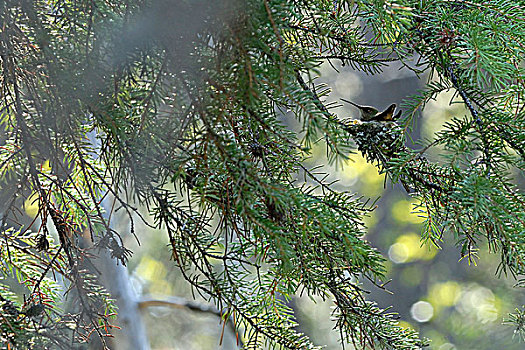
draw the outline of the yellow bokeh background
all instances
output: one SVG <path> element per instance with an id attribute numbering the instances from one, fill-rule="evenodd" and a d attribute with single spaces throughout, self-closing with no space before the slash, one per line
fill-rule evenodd
<path id="1" fill-rule="evenodd" d="M 396 263 L 405 263 L 420 260 L 430 260 L 434 258 L 438 251 L 436 247 L 428 245 L 421 241 L 420 236 L 415 233 L 411 232 L 402 235 L 397 238 L 394 244 L 391 245 L 388 253 L 391 260 Z"/>
<path id="2" fill-rule="evenodd" d="M 383 186 L 385 179 L 385 174 L 379 174 L 378 169 L 374 165 L 369 163 L 360 153 L 356 154 L 352 154 L 350 160 L 347 161 L 341 176 L 342 181 L 346 183 L 355 183 L 358 179 L 362 184 L 361 190 L 360 192 L 367 196 L 375 196 L 380 195 L 383 191 Z"/>
<path id="3" fill-rule="evenodd" d="M 420 207 L 420 202 L 415 199 L 401 199 L 393 204 L 391 210 L 392 217 L 397 221 L 401 223 L 416 224 L 420 224 L 424 222 L 426 218 L 426 211 L 424 206 Z"/>

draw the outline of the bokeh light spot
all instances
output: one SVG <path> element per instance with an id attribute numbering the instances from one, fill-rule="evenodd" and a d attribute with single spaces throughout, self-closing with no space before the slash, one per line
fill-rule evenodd
<path id="1" fill-rule="evenodd" d="M 393 204 L 391 210 L 393 218 L 400 223 L 419 224 L 424 222 L 426 217 L 426 213 L 423 207 L 419 207 L 417 202 L 410 200 L 403 200 L 398 201 Z"/>
<path id="2" fill-rule="evenodd" d="M 411 306 L 410 313 L 412 318 L 418 322 L 427 322 L 432 318 L 434 313 L 434 309 L 432 305 L 430 303 L 423 301 L 418 301 Z"/>
<path id="3" fill-rule="evenodd" d="M 409 256 L 409 251 L 406 245 L 401 243 L 396 243 L 392 245 L 391 245 L 388 252 L 388 255 L 391 261 L 395 263 L 403 263 L 407 261 Z"/>
<path id="4" fill-rule="evenodd" d="M 398 326 L 404 329 L 409 330 L 414 329 L 414 326 L 410 323 L 406 321 L 401 320 L 401 321 L 398 322 Z"/>
<path id="5" fill-rule="evenodd" d="M 136 269 L 136 273 L 141 277 L 149 281 L 155 281 L 163 279 L 167 275 L 167 271 L 164 265 L 159 261 L 152 258 L 144 255 Z"/>
<path id="6" fill-rule="evenodd" d="M 388 255 L 391 260 L 396 263 L 400 263 L 409 262 L 417 260 L 430 260 L 434 258 L 437 253 L 437 249 L 433 246 L 429 246 L 421 243 L 420 237 L 414 233 L 409 233 L 400 236 L 397 238 L 395 243 L 389 248 Z"/>
<path id="7" fill-rule="evenodd" d="M 374 196 L 380 194 L 383 190 L 384 174 L 380 175 L 377 168 L 373 165 L 367 162 L 365 158 L 360 154 L 352 154 L 350 159 L 347 163 L 341 175 L 342 179 L 345 183 L 353 184 L 358 178 L 363 184 L 362 193 L 368 196 Z"/>
<path id="8" fill-rule="evenodd" d="M 433 304 L 441 306 L 448 307 L 455 305 L 458 301 L 460 297 L 461 293 L 461 286 L 457 283 L 453 281 L 446 281 L 448 282 L 434 284 L 430 289 L 429 294 L 429 298 Z"/>
<path id="9" fill-rule="evenodd" d="M 363 85 L 361 80 L 357 74 L 347 71 L 341 71 L 341 73 L 337 75 L 335 81 L 334 85 L 336 93 L 340 95 L 349 98 L 346 96 L 355 96 L 360 94 L 363 89 Z"/>
<path id="10" fill-rule="evenodd" d="M 462 314 L 475 317 L 479 322 L 484 323 L 493 322 L 497 320 L 499 314 L 495 296 L 491 290 L 485 287 L 480 286 L 476 284 L 472 284 L 462 293 L 458 302 L 455 308 Z"/>
<path id="11" fill-rule="evenodd" d="M 39 196 L 37 192 L 35 192 L 25 200 L 24 204 L 24 208 L 25 212 L 29 217 L 33 218 L 38 214 L 39 206 Z"/>

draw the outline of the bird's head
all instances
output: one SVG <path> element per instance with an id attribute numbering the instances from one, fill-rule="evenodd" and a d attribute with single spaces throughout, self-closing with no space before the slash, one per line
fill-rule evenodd
<path id="1" fill-rule="evenodd" d="M 350 104 L 358 108 L 360 111 L 361 116 L 361 120 L 365 121 L 370 120 L 379 112 L 376 108 L 369 106 L 363 106 L 356 104 L 351 101 L 345 99 L 341 99 L 341 100 Z"/>

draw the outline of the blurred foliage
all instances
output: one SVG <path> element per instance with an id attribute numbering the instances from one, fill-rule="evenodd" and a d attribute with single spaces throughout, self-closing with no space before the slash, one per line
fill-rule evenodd
<path id="1" fill-rule="evenodd" d="M 488 286 L 483 272 L 465 286 L 440 259 L 458 259 L 475 266 L 486 251 L 499 254 L 497 273 L 514 277 L 523 285 L 525 200 L 517 179 L 525 165 L 523 58 L 525 35 L 522 14 L 523 1 L 457 1 L 238 0 L 208 1 L 7 0 L 0 3 L 1 120 L 4 131 L 0 163 L 1 179 L 2 275 L 11 277 L 10 285 L 24 288 L 23 304 L 8 288 L 1 288 L 2 306 L 13 313 L 0 321 L 4 346 L 30 347 L 39 342 L 66 349 L 98 338 L 103 348 L 112 328 L 113 305 L 88 262 L 103 249 L 120 264 L 127 264 L 132 252 L 125 245 L 123 232 L 142 237 L 136 226 L 137 221 L 168 236 L 168 254 L 150 253 L 135 263 L 134 270 L 146 291 L 178 292 L 162 259 L 172 259 L 190 291 L 216 307 L 224 325 L 230 320 L 245 349 L 271 348 L 316 349 L 316 342 L 298 330 L 292 302 L 294 294 L 335 302 L 330 314 L 341 341 L 363 349 L 420 349 L 428 342 L 408 325 L 407 311 L 441 347 L 461 346 L 479 335 L 479 324 L 492 324 L 483 337 L 500 340 L 502 332 L 493 324 L 506 307 L 494 285 Z M 401 119 L 354 120 L 335 113 L 328 86 L 318 83 L 321 63 L 335 61 L 365 74 L 381 74 L 384 67 L 394 61 L 415 74 L 431 73 L 423 90 L 405 101 Z M 467 108 L 458 111 L 441 126 L 428 127 L 431 140 L 409 133 L 421 118 L 418 111 L 448 90 Z M 327 169 L 313 162 L 321 147 L 327 163 L 337 168 L 355 161 L 361 191 L 345 189 L 331 179 Z M 409 273 L 419 276 L 418 295 L 378 304 L 379 298 L 367 298 L 369 288 L 379 292 L 411 280 Z M 384 181 L 401 184 L 411 198 L 393 195 L 375 202 Z M 447 318 L 456 336 L 426 325 L 447 314 L 466 316 Z M 109 222 L 118 209 L 130 219 L 130 227 L 115 229 Z M 460 251 L 450 256 L 436 249 L 452 236 Z M 417 273 L 413 266 L 400 277 L 396 265 L 424 264 L 429 273 Z M 506 318 L 522 333 L 523 318 L 520 310 Z M 60 310 L 66 295 L 75 299 L 71 310 Z M 370 218 L 368 232 L 364 220 L 378 204 L 383 208 Z M 406 323 L 400 324 L 390 305 L 395 304 Z M 106 212 L 101 203 L 107 197 L 114 203 Z M 423 248 L 415 233 L 420 226 L 422 230 Z M 34 221 L 24 222 L 23 206 Z M 510 349 L 511 336 L 500 341 Z M 384 262 L 387 252 L 394 264 Z M 337 88 L 348 86 L 340 79 Z M 35 234 L 28 229 L 35 222 Z"/>
<path id="2" fill-rule="evenodd" d="M 449 240 L 442 242 L 439 248 L 424 243 L 416 232 L 420 231 L 423 218 L 413 209 L 417 202 L 389 184 L 384 188 L 385 178 L 359 154 L 355 154 L 341 167 L 330 166 L 330 180 L 340 179 L 334 187 L 363 193 L 371 197 L 381 196 L 379 208 L 364 219 L 370 232 L 370 238 L 392 262 L 386 262 L 388 277 L 393 280 L 394 297 L 411 301 L 404 307 L 395 306 L 402 316 L 399 326 L 419 330 L 431 340 L 429 349 L 448 350 L 491 349 L 497 347 L 508 349 L 520 349 L 522 345 L 517 340 L 520 335 L 519 329 L 515 332 L 502 324 L 515 305 L 523 302 L 523 297 L 512 289 L 512 280 L 499 279 L 492 274 L 498 258 L 491 254 L 483 255 L 478 266 L 469 266 L 466 261 L 458 261 L 459 253 Z M 165 288 L 166 283 L 171 286 L 181 286 L 182 276 L 172 269 L 165 256 L 158 256 L 158 247 L 168 243 L 158 235 L 148 236 L 145 247 L 135 249 L 135 256 L 130 262 L 130 266 L 145 288 L 142 293 L 163 295 L 170 294 L 170 288 Z M 311 336 L 318 344 L 326 344 L 328 349 L 337 349 L 341 347 L 338 333 L 327 320 L 334 304 L 317 298 L 296 295 L 291 304 L 299 318 L 299 330 Z M 162 316 L 155 317 L 170 318 L 169 322 L 151 323 L 149 334 L 162 334 L 166 332 L 177 332 L 168 348 L 176 349 L 197 346 L 202 349 L 214 349 L 217 344 L 185 343 L 187 336 L 196 337 L 204 330 L 210 331 L 217 328 L 213 326 L 216 316 L 197 319 L 179 316 L 179 312 L 164 309 Z M 429 128 L 436 127 L 453 117 L 447 104 L 451 94 L 444 94 L 439 96 L 430 109 L 433 116 L 425 114 L 420 126 L 421 132 L 426 133 Z M 411 316 L 410 309 L 414 303 L 421 300 L 428 302 L 433 308 L 430 320 L 420 323 Z M 150 272 L 144 272 L 143 261 L 149 262 L 155 259 L 151 266 L 163 263 L 159 271 L 170 271 L 166 279 L 149 278 Z M 314 156 L 307 164 L 312 167 L 326 163 L 323 147 L 316 147 L 313 151 Z M 403 260 L 393 256 L 391 250 L 397 245 L 402 245 Z M 191 297 L 191 291 L 179 288 L 173 295 Z M 387 293 L 379 293 L 371 289 L 374 299 L 381 302 Z M 151 343 L 155 348 L 162 337 L 151 336 Z M 508 322 L 519 324 L 519 310 Z M 224 349 L 237 348 L 234 342 L 229 345 L 223 345 Z M 133 268 L 135 261 L 139 261 L 138 266 Z M 425 280 L 424 287 L 417 288 Z M 378 216 L 384 217 L 379 223 Z M 366 77 L 356 79 L 371 79 Z M 186 328 L 195 325 L 192 329 Z"/>

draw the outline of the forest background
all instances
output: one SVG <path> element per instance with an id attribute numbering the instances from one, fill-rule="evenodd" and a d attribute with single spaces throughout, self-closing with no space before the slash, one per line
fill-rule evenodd
<path id="1" fill-rule="evenodd" d="M 436 349 L 519 348 L 523 332 L 524 215 L 523 176 L 525 157 L 523 57 L 525 39 L 522 1 L 217 1 L 19 1 L 0 2 L 1 109 L 3 130 L 1 156 L 2 269 L 0 330 L 3 348 L 85 347 L 164 348 L 244 347 L 249 348 L 314 348 L 314 344 L 346 344 L 357 348 L 418 349 L 428 345 L 427 335 Z M 374 120 L 360 119 L 354 106 L 340 104 L 340 97 L 383 109 L 396 102 L 396 113 L 378 114 Z"/>

